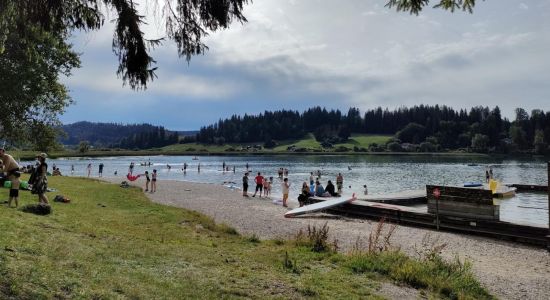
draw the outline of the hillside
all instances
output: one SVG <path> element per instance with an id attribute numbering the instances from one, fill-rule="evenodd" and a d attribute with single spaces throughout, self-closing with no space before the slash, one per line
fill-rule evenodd
<path id="1" fill-rule="evenodd" d="M 82 121 L 71 124 L 63 125 L 62 130 L 68 135 L 59 139 L 59 142 L 66 145 L 76 145 L 81 141 L 87 141 L 91 144 L 97 146 L 109 146 L 120 143 L 122 139 L 146 132 L 151 132 L 159 130 L 159 128 L 165 129 L 164 128 L 145 123 L 141 124 L 130 124 L 108 123 L 99 123 Z M 165 130 L 167 135 L 174 133 L 171 131 Z M 193 134 L 193 132 L 184 132 L 185 135 Z"/>

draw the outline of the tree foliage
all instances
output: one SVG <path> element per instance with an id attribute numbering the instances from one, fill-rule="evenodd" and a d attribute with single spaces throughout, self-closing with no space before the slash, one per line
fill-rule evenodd
<path id="1" fill-rule="evenodd" d="M 0 48 L 0 102 L 2 106 L 0 113 L 0 139 L 21 143 L 37 141 L 35 134 L 43 129 L 42 135 L 47 136 L 51 133 L 45 126 L 58 125 L 57 117 L 71 101 L 66 88 L 59 80 L 59 76 L 69 76 L 73 68 L 78 67 L 80 63 L 77 55 L 65 41 L 66 36 L 64 32 L 55 33 L 44 31 L 21 20 L 16 19 L 8 23 L 4 17 L 12 9 L 4 7 L 6 3 L 2 3 L 3 8 L 8 10 L 0 10 Z M 44 147 L 43 140 L 40 147 Z"/>
<path id="2" fill-rule="evenodd" d="M 408 108 L 401 107 L 392 111 L 380 107 L 368 110 L 362 116 L 358 108 L 350 108 L 346 114 L 338 110 L 329 110 L 319 107 L 313 107 L 301 113 L 286 110 L 263 113 L 255 116 L 247 115 L 243 117 L 235 115 L 230 118 L 202 128 L 197 135 L 196 140 L 203 143 L 214 143 L 220 140 L 230 143 L 240 143 L 261 142 L 269 139 L 280 140 L 299 139 L 312 132 L 317 140 L 326 147 L 342 142 L 353 133 L 360 134 L 382 134 L 395 135 L 399 142 L 394 143 L 409 143 L 420 145 L 411 149 L 426 151 L 430 149 L 465 149 L 469 148 L 479 151 L 509 152 L 511 148 L 523 151 L 531 151 L 536 147 L 538 152 L 542 152 L 547 145 L 544 141 L 550 140 L 550 112 L 545 113 L 541 110 L 534 110 L 530 115 L 522 109 L 516 110 L 520 117 L 512 122 L 502 117 L 499 108 L 473 107 L 469 111 L 464 109 L 456 110 L 449 107 L 436 105 L 432 106 L 421 105 Z M 429 143 L 420 148 L 423 142 Z"/>
<path id="3" fill-rule="evenodd" d="M 457 10 L 468 11 L 466 12 L 472 13 L 476 3 L 476 0 L 441 0 L 437 1 L 423 0 L 389 0 L 385 7 L 394 8 L 398 11 L 404 11 L 417 15 L 426 7 L 435 2 L 432 8 L 437 8 L 446 10 L 451 12 L 455 12 Z"/>
<path id="4" fill-rule="evenodd" d="M 143 30 L 144 25 L 149 21 L 146 16 L 140 15 L 137 2 L 130 0 L 71 0 L 67 1 L 55 0 L 0 0 L 0 54 L 3 54 L 6 38 L 10 31 L 3 25 L 18 23 L 20 29 L 27 31 L 31 28 L 55 36 L 60 36 L 66 39 L 73 30 L 96 30 L 102 27 L 106 18 L 103 13 L 113 11 L 114 15 L 115 30 L 113 36 L 112 48 L 119 61 L 118 76 L 133 89 L 146 88 L 148 82 L 155 78 L 155 60 L 150 54 L 151 50 L 166 40 L 171 40 L 175 42 L 179 56 L 183 56 L 189 61 L 193 55 L 202 54 L 209 48 L 203 41 L 210 31 L 228 28 L 233 21 L 247 22 L 242 12 L 244 7 L 250 0 L 159 0 L 146 2 L 157 10 L 156 16 L 158 23 L 163 23 L 166 30 L 166 36 L 155 39 L 149 39 L 145 37 Z"/>

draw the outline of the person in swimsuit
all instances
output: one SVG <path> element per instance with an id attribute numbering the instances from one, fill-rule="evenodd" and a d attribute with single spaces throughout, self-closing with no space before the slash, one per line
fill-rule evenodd
<path id="1" fill-rule="evenodd" d="M 146 180 L 145 191 L 146 193 L 149 189 L 149 185 L 151 180 L 149 176 L 149 172 L 147 171 L 145 171 Z"/>
<path id="2" fill-rule="evenodd" d="M 152 173 L 151 191 L 151 193 L 157 192 L 156 191 L 157 174 L 157 171 L 155 168 Z"/>

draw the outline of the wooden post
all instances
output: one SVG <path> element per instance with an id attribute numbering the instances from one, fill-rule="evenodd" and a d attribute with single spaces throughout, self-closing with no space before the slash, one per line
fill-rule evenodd
<path id="1" fill-rule="evenodd" d="M 439 219 L 439 197 L 434 198 L 436 199 L 436 228 L 439 232 L 439 222 L 440 224 Z"/>

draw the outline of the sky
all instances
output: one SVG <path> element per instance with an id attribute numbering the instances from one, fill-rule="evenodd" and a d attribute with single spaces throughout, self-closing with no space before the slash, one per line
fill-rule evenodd
<path id="1" fill-rule="evenodd" d="M 290 109 L 301 111 L 313 106 L 321 106 L 346 112 L 349 107 L 356 107 L 363 111 L 380 106 L 391 109 L 422 104 L 445 105 L 460 109 L 479 105 L 493 107 L 499 105 L 504 116 L 513 119 L 515 107 L 550 111 L 550 0 L 479 0 L 473 14 L 427 8 L 418 16 L 384 8 L 385 0 L 254 0 L 244 11 L 248 23 L 235 23 L 227 30 L 211 33 L 205 40 L 210 49 L 205 55 L 193 57 L 189 64 L 177 55 L 175 45 L 169 41 L 153 52 L 159 78 L 149 83 L 146 91 L 133 91 L 115 76 L 118 62 L 111 49 L 113 26 L 109 21 L 100 31 L 74 34 L 74 50 L 81 53 L 82 67 L 74 71 L 71 77 L 63 79 L 75 103 L 60 117 L 64 123 L 87 121 L 128 123 L 149 123 L 175 130 L 194 130 L 235 114 L 256 114 L 267 110 Z M 147 38 L 158 38 L 164 36 L 161 24 L 153 18 L 144 30 Z M 140 11 L 149 16 L 155 15 L 149 2 L 141 0 Z"/>

